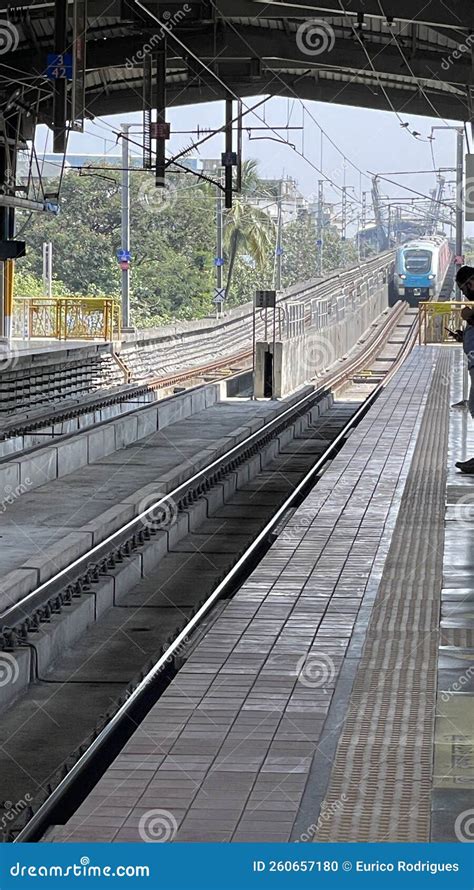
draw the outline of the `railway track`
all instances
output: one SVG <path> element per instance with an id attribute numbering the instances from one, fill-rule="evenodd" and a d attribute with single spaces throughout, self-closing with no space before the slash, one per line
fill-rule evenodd
<path id="1" fill-rule="evenodd" d="M 151 543 L 155 530 L 147 522 L 147 516 L 157 516 L 172 501 L 179 513 L 197 505 L 217 485 L 224 485 L 230 474 L 235 476 L 293 427 L 300 424 L 300 437 L 290 439 L 254 479 L 248 472 L 249 483 L 237 487 L 222 509 L 228 513 L 203 520 L 197 527 L 198 542 L 190 540 L 159 563 L 160 596 L 174 605 L 175 617 L 170 621 L 156 601 L 156 592 L 131 592 L 131 598 L 117 607 L 126 632 L 120 646 L 111 608 L 96 625 L 96 636 L 89 640 L 89 651 L 101 652 L 100 634 L 116 650 L 130 648 L 130 635 L 139 634 L 143 656 L 127 662 L 128 677 L 113 672 L 101 685 L 95 678 L 100 674 L 100 656 L 89 678 L 79 677 L 72 660 L 33 682 L 28 696 L 40 706 L 35 724 L 30 720 L 26 730 L 18 728 L 22 718 L 21 707 L 13 706 L 13 722 L 5 723 L 5 732 L 14 731 L 16 755 L 22 743 L 35 751 L 35 739 L 46 748 L 54 746 L 59 764 L 49 759 L 36 773 L 35 812 L 28 810 L 26 826 L 18 833 L 9 831 L 6 840 L 36 840 L 48 825 L 67 817 L 99 775 L 173 675 L 185 645 L 189 647 L 213 606 L 239 584 L 276 535 L 282 533 L 285 519 L 303 498 L 355 424 L 359 421 L 413 346 L 416 330 L 401 306 L 388 325 L 373 338 L 367 351 L 348 366 L 339 368 L 323 384 L 304 396 L 295 405 L 156 503 L 105 541 L 13 607 L 3 617 L 3 643 L 9 653 L 25 646 L 33 646 L 36 632 L 84 597 L 91 597 L 106 575 Z M 351 387 L 351 381 L 372 365 L 404 321 L 406 335 L 382 382 L 362 392 L 360 383 Z M 85 689 L 91 696 L 88 730 L 63 723 L 75 693 L 84 694 Z M 351 389 L 352 397 L 315 420 L 318 405 L 330 389 L 338 391 Z M 213 555 L 214 571 L 208 571 L 202 584 L 195 581 L 210 551 L 202 548 L 203 535 L 218 549 Z M 181 603 L 175 593 L 186 588 L 177 568 L 182 562 L 193 580 L 194 593 Z M 6 789 L 9 799 L 16 800 L 25 786 L 25 775 L 17 775 Z M 56 701 L 49 731 L 44 719 L 44 702 Z M 247 511 L 248 534 L 244 537 L 236 531 Z M 30 757 L 29 770 L 34 770 L 34 757 Z M 87 655 L 83 648 L 78 657 Z M 104 715 L 104 701 L 109 705 Z"/>
<path id="2" fill-rule="evenodd" d="M 0 441 L 35 433 L 57 439 L 66 434 L 53 429 L 59 425 L 112 406 L 124 406 L 125 413 L 130 410 L 127 403 L 153 400 L 156 394 L 180 385 L 195 385 L 211 375 L 227 376 L 249 367 L 252 357 L 252 349 L 243 345 L 236 352 L 218 356 L 213 360 L 159 374 L 144 381 L 122 385 L 118 390 L 92 393 L 77 403 L 59 404 L 55 406 L 48 405 L 45 409 L 27 411 L 20 420 L 4 418 L 0 428 Z M 360 272 L 359 268 L 349 272 L 333 275 L 322 283 L 308 285 L 292 290 L 280 300 L 278 305 L 283 315 L 287 302 L 302 302 L 306 304 L 305 322 L 308 326 L 311 322 L 311 300 L 316 299 L 324 300 L 334 295 L 335 279 L 346 277 L 345 287 L 350 287 L 352 282 L 356 282 Z M 379 273 L 392 255 L 388 252 L 363 262 L 364 269 L 370 274 Z M 257 335 L 264 334 L 265 320 L 262 313 L 257 322 Z M 251 326 L 251 313 L 248 317 L 249 333 Z"/>
<path id="3" fill-rule="evenodd" d="M 281 430 L 293 422 L 298 413 L 307 411 L 307 405 L 318 401 L 324 392 L 335 389 L 362 372 L 377 356 L 384 344 L 389 341 L 393 331 L 402 321 L 406 314 L 405 305 L 401 303 L 367 339 L 363 352 L 339 361 L 336 369 L 321 375 L 316 388 L 308 397 L 299 401 L 222 457 L 218 458 L 163 498 L 164 502 L 172 498 L 180 511 L 200 493 L 199 489 L 204 481 L 220 471 L 225 475 L 229 467 L 247 451 L 249 447 L 254 448 L 261 442 L 269 442 L 269 436 L 275 438 Z M 0 614 L 0 649 L 6 633 L 8 642 L 16 642 L 15 633 L 22 639 L 28 632 L 27 620 L 41 620 L 41 615 L 36 615 L 35 610 L 44 606 L 64 584 L 76 584 L 81 577 L 87 578 L 93 564 L 99 565 L 112 549 L 118 550 L 127 540 L 131 543 L 134 536 L 141 531 L 147 515 L 143 513 L 109 536 L 102 542 L 56 574 L 7 610 Z M 148 513 L 153 514 L 159 509 L 161 501 L 157 500 L 148 509 Z M 364 379 L 369 385 L 374 375 L 370 373 Z"/>

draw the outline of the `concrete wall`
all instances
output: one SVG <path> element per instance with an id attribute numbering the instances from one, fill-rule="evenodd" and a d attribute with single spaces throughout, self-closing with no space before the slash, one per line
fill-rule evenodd
<path id="1" fill-rule="evenodd" d="M 133 380 L 144 380 L 153 375 L 164 375 L 183 368 L 198 367 L 208 362 L 246 350 L 250 355 L 251 348 L 253 303 L 248 303 L 226 313 L 223 318 L 187 322 L 125 336 L 121 351 L 121 357 L 131 371 Z M 360 287 L 382 275 L 388 276 L 393 265 L 393 252 L 388 252 L 384 254 L 330 275 L 323 279 L 315 279 L 297 284 L 279 294 L 278 302 L 281 309 L 281 315 L 285 317 L 286 307 L 296 300 L 308 308 L 313 299 L 322 299 L 329 293 L 331 301 L 339 299 L 339 295 L 349 295 L 355 287 Z M 261 312 L 257 312 L 256 321 L 257 338 L 264 335 L 264 325 Z"/>
<path id="2" fill-rule="evenodd" d="M 347 293 L 334 298 L 331 305 L 332 311 L 328 316 L 322 316 L 314 313 L 314 323 L 309 325 L 303 335 L 276 341 L 273 377 L 274 387 L 274 397 L 280 398 L 304 383 L 314 379 L 352 349 L 362 335 L 388 306 L 388 282 L 381 279 L 367 282 L 359 292 Z M 255 393 L 257 398 L 264 396 L 264 372 L 265 352 L 273 353 L 273 343 L 262 341 L 257 343 Z M 327 323 L 320 327 L 317 326 L 318 319 L 326 318 Z"/>
<path id="3" fill-rule="evenodd" d="M 331 407 L 332 397 L 329 393 L 268 442 L 255 454 L 203 494 L 184 511 L 179 513 L 176 521 L 168 530 L 159 530 L 153 537 L 112 568 L 93 585 L 93 597 L 88 589 L 61 611 L 53 614 L 49 622 L 42 623 L 34 638 L 35 651 L 30 647 L 15 648 L 14 656 L 19 669 L 15 683 L 0 684 L 0 713 L 25 691 L 37 676 L 44 676 L 56 658 L 60 656 L 111 607 L 120 605 L 125 595 L 144 577 L 149 577 L 163 558 L 190 532 L 197 532 L 202 522 L 222 508 L 240 486 L 254 479 L 292 439 Z M 142 508 L 144 496 L 158 498 L 161 486 L 169 492 L 198 469 L 205 467 L 211 459 L 225 453 L 229 447 L 229 435 L 214 443 L 214 448 L 202 450 L 200 459 L 194 458 L 194 469 L 190 470 L 189 461 L 169 472 L 168 484 L 152 482 L 128 497 L 127 502 L 116 505 L 82 528 L 81 534 L 67 535 L 60 544 L 46 552 L 35 569 L 20 568 L 4 576 L 0 590 L 0 611 L 9 607 L 55 573 L 137 515 Z M 235 444 L 244 440 L 251 431 L 257 431 L 313 389 L 309 387 L 277 405 L 265 416 L 256 417 L 243 427 L 237 427 L 232 436 Z"/>
<path id="4" fill-rule="evenodd" d="M 54 479 L 60 478 L 146 437 L 163 428 L 210 406 L 225 396 L 225 381 L 222 387 L 219 383 L 200 386 L 144 407 L 131 409 L 130 413 L 101 423 L 94 427 L 57 440 L 56 444 L 50 444 L 43 448 L 36 448 L 16 456 L 12 454 L 0 459 L 0 502 L 19 486 L 26 484 L 29 490 L 40 486 Z"/>

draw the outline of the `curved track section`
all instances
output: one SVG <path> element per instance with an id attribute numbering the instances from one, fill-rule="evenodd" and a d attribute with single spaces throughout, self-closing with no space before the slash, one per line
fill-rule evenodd
<path id="1" fill-rule="evenodd" d="M 52 791 L 16 838 L 20 841 L 37 839 L 48 825 L 57 821 L 59 810 L 62 816 L 72 812 L 123 743 L 129 730 L 154 702 L 179 665 L 180 652 L 183 642 L 195 639 L 210 612 L 215 610 L 223 597 L 229 596 L 264 553 L 276 529 L 282 526 L 313 485 L 352 429 L 364 415 L 411 349 L 416 339 L 416 324 L 412 323 L 383 380 L 364 397 L 359 394 L 350 417 L 333 432 L 327 446 L 301 475 L 289 494 L 267 520 L 242 553 L 232 560 L 228 569 L 209 595 L 194 607 L 189 618 L 163 647 L 161 654 L 138 681 L 127 689 L 125 701 L 118 702 L 117 710 L 107 718 L 106 723 L 77 754 L 77 761 Z M 214 484 L 221 484 L 225 478 L 271 442 L 272 438 L 283 433 L 290 423 L 295 423 L 313 410 L 325 393 L 346 387 L 383 352 L 397 324 L 403 320 L 404 306 L 398 316 L 370 345 L 366 352 L 349 366 L 335 371 L 324 385 L 305 395 L 282 415 L 248 438 L 171 493 L 182 510 Z M 109 557 L 105 548 L 96 554 L 92 564 L 90 555 L 82 583 L 91 583 L 106 567 L 105 561 L 110 557 L 110 547 L 124 560 L 137 547 L 146 546 L 146 534 L 141 540 L 138 524 L 146 517 L 147 511 L 108 540 Z M 10 614 L 10 619 L 29 611 L 48 590 L 37 591 L 16 607 L 17 611 Z M 85 566 L 86 559 L 70 569 L 78 576 Z M 160 510 L 166 498 L 151 505 L 151 510 Z M 60 578 L 52 579 L 52 583 L 63 584 L 67 573 Z"/>

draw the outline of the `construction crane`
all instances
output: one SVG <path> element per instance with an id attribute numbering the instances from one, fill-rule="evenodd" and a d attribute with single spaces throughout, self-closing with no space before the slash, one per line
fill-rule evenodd
<path id="1" fill-rule="evenodd" d="M 388 238 L 387 225 L 384 221 L 381 197 L 379 189 L 379 185 L 378 176 L 372 176 L 372 199 L 375 222 L 377 231 L 378 245 L 378 249 L 381 250 L 388 246 Z"/>
<path id="2" fill-rule="evenodd" d="M 431 192 L 431 200 L 427 211 L 426 224 L 426 234 L 431 235 L 436 234 L 440 220 L 442 203 L 445 183 L 445 178 L 439 175 L 438 178 L 437 188 Z"/>

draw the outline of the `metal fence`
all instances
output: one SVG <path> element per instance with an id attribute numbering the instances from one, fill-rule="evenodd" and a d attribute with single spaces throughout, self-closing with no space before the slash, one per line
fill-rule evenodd
<path id="1" fill-rule="evenodd" d="M 86 297 L 34 298 L 14 296 L 12 336 L 27 339 L 41 338 L 64 340 L 93 340 L 98 339 L 111 340 L 120 338 L 120 307 L 112 298 Z"/>
<path id="2" fill-rule="evenodd" d="M 320 330 L 328 325 L 329 313 L 329 299 L 315 299 L 311 301 L 311 324 L 316 330 Z"/>
<path id="3" fill-rule="evenodd" d="M 456 342 L 449 334 L 449 330 L 453 331 L 462 328 L 463 322 L 461 315 L 461 310 L 467 306 L 466 302 L 460 301 L 424 302 L 419 303 L 419 344 L 440 343 L 448 343 L 452 344 Z"/>
<path id="4" fill-rule="evenodd" d="M 292 338 L 296 336 L 303 335 L 305 330 L 305 306 L 304 302 L 289 302 L 283 307 L 282 320 L 282 331 L 280 335 L 286 338 Z"/>

